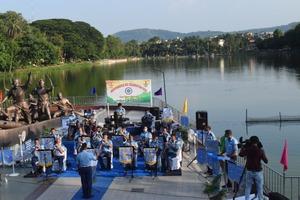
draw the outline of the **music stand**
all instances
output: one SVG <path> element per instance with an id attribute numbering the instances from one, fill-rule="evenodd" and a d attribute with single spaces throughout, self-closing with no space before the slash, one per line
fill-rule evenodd
<path id="1" fill-rule="evenodd" d="M 132 146 L 120 146 L 119 149 L 119 162 L 124 164 L 125 173 L 124 173 L 126 177 L 127 173 L 127 169 L 131 167 L 132 175 L 131 173 L 131 178 L 134 178 L 134 173 L 133 175 L 134 169 L 133 162 L 134 158 L 133 151 L 134 151 L 134 147 Z"/>
<path id="2" fill-rule="evenodd" d="M 122 146 L 124 141 L 124 136 L 122 135 L 113 135 L 111 140 L 113 144 L 113 147 L 114 155 L 118 156 L 118 147 Z"/>
<path id="3" fill-rule="evenodd" d="M 55 137 L 41 137 L 40 139 L 40 143 L 42 150 L 54 150 L 55 142 Z"/>
<path id="4" fill-rule="evenodd" d="M 51 167 L 53 163 L 52 162 L 52 150 L 48 149 L 44 149 L 42 150 L 38 150 L 38 155 L 39 165 L 43 167 L 43 172 L 46 178 L 46 181 L 48 177 L 47 168 Z"/>
<path id="5" fill-rule="evenodd" d="M 151 176 L 153 172 L 153 168 L 155 171 L 155 176 L 157 176 L 157 149 L 154 147 L 145 147 L 144 150 L 144 158 L 146 165 L 148 165 L 151 171 Z"/>

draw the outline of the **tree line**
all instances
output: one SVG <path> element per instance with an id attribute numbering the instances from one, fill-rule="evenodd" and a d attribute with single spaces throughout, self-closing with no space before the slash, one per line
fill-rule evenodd
<path id="1" fill-rule="evenodd" d="M 300 24 L 298 24 L 295 28 L 288 31 L 284 33 L 280 30 L 278 30 L 278 29 L 273 32 L 273 37 L 265 40 L 258 40 L 257 42 L 257 46 L 258 48 L 263 50 L 268 49 L 278 50 L 279 49 L 289 49 L 293 50 L 300 49 Z"/>
<path id="2" fill-rule="evenodd" d="M 104 37 L 101 32 L 84 22 L 75 22 L 65 19 L 56 19 L 40 20 L 29 23 L 25 20 L 21 14 L 13 11 L 9 11 L 5 13 L 0 13 L 0 71 L 9 71 L 30 66 L 44 66 L 68 62 L 89 61 L 93 61 L 106 58 L 111 59 L 130 57 L 153 57 L 176 56 L 198 56 L 216 54 L 221 54 L 223 55 L 236 53 L 247 49 L 249 42 L 248 38 L 241 33 L 233 33 L 211 38 L 202 38 L 194 36 L 169 40 L 163 40 L 157 37 L 152 38 L 147 41 L 140 43 L 134 40 L 124 43 L 117 37 L 110 35 Z M 289 31 L 284 34 L 278 30 L 274 32 L 274 38 L 263 40 L 257 40 L 257 45 L 259 49 L 274 48 L 282 48 L 287 46 L 291 48 L 299 48 L 300 44 L 300 24 L 294 29 Z"/>

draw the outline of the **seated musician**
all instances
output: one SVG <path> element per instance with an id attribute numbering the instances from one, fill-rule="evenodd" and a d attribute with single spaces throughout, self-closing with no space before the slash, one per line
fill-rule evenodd
<path id="1" fill-rule="evenodd" d="M 55 128 L 51 128 L 49 134 L 51 137 L 59 138 L 60 137 L 56 129 Z"/>
<path id="2" fill-rule="evenodd" d="M 95 132 L 93 132 L 93 136 L 92 141 L 93 145 L 95 148 L 99 148 L 100 145 L 103 137 L 102 128 L 101 126 L 97 126 Z"/>
<path id="3" fill-rule="evenodd" d="M 141 141 L 141 149 L 143 153 L 143 148 L 145 147 L 149 147 L 149 145 L 152 140 L 152 133 L 148 131 L 148 129 L 146 125 L 143 129 L 143 131 L 140 135 Z"/>
<path id="4" fill-rule="evenodd" d="M 41 147 L 39 138 L 36 138 L 34 141 L 34 148 L 32 152 L 31 164 L 32 166 L 32 174 L 37 175 L 41 172 L 40 169 L 38 162 L 39 162 L 38 155 L 38 150 L 41 150 Z"/>
<path id="5" fill-rule="evenodd" d="M 118 103 L 118 107 L 115 111 L 115 114 L 116 112 L 119 116 L 123 116 L 123 118 L 126 114 L 126 111 L 124 107 L 123 108 L 122 103 Z"/>
<path id="6" fill-rule="evenodd" d="M 99 160 L 101 167 L 101 169 L 106 169 L 110 170 L 111 168 L 111 162 L 113 149 L 113 145 L 112 141 L 108 138 L 108 134 L 106 133 L 103 134 L 103 139 L 100 145 L 99 150 Z M 107 167 L 105 167 L 104 162 L 104 157 L 106 157 L 107 161 Z"/>
<path id="7" fill-rule="evenodd" d="M 157 154 L 156 153 L 157 157 L 157 164 L 160 169 L 161 165 L 161 156 L 163 149 L 163 143 L 162 145 L 161 141 L 159 141 L 157 134 L 153 134 L 153 139 L 150 143 L 149 147 L 151 147 L 156 148 Z"/>
<path id="8" fill-rule="evenodd" d="M 60 173 L 65 170 L 64 169 L 63 165 L 64 159 L 66 155 L 66 147 L 62 144 L 61 139 L 62 138 L 56 138 L 55 143 L 53 154 L 54 154 L 54 161 L 57 160 L 58 160 L 59 165 L 59 169 L 58 172 Z"/>
<path id="9" fill-rule="evenodd" d="M 178 156 L 180 148 L 181 145 L 179 140 L 177 140 L 176 135 L 176 133 L 173 133 L 171 136 L 171 138 L 167 144 L 166 149 L 167 147 L 167 156 L 168 160 L 171 159 L 172 159 Z M 168 166 L 168 169 L 170 169 L 170 166 Z M 168 163 L 169 165 L 169 162 Z"/>
<path id="10" fill-rule="evenodd" d="M 157 134 L 153 134 L 153 138 L 149 145 L 149 147 L 157 148 L 158 153 L 160 153 L 162 150 L 163 146 L 159 140 Z"/>
<path id="11" fill-rule="evenodd" d="M 130 135 L 128 131 L 127 131 L 125 126 L 123 124 L 121 127 L 117 129 L 117 134 L 119 135 L 123 135 L 126 141 L 127 140 L 129 139 L 129 135 Z"/>
<path id="12" fill-rule="evenodd" d="M 81 144 L 82 145 L 84 141 L 81 140 L 81 136 L 87 136 L 87 135 L 84 130 L 83 125 L 80 125 L 80 126 L 78 130 L 75 134 L 74 141 L 75 141 L 75 145 L 76 149 L 74 150 L 76 150 L 75 154 L 79 153 L 81 148 Z"/>
<path id="13" fill-rule="evenodd" d="M 171 137 L 168 131 L 167 127 L 163 127 L 163 129 L 160 135 L 162 138 L 163 136 L 163 145 L 162 143 L 163 149 L 161 155 L 161 162 L 162 166 L 161 167 L 163 171 L 166 170 L 168 161 L 167 148 L 166 148 L 169 141 Z"/>
<path id="14" fill-rule="evenodd" d="M 170 135 L 168 131 L 167 127 L 163 127 L 163 129 L 161 135 L 162 137 L 163 135 L 163 139 L 165 144 L 169 141 L 171 136 Z"/>
<path id="15" fill-rule="evenodd" d="M 124 143 L 125 146 L 132 146 L 133 148 L 133 164 L 134 168 L 137 168 L 137 163 L 138 147 L 139 147 L 138 144 L 134 139 L 133 135 L 129 135 L 129 139 L 126 141 Z"/>

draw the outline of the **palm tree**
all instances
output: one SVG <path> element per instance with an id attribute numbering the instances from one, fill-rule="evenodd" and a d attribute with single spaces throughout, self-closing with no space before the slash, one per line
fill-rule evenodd
<path id="1" fill-rule="evenodd" d="M 6 24 L 6 28 L 7 28 L 6 32 L 7 36 L 11 41 L 11 59 L 9 72 L 11 73 L 13 62 L 14 52 L 15 48 L 13 46 L 14 41 L 19 37 L 20 37 L 25 30 L 26 28 L 27 23 L 20 13 L 17 13 L 13 11 L 9 11 L 5 13 L 1 16 L 3 17 Z"/>

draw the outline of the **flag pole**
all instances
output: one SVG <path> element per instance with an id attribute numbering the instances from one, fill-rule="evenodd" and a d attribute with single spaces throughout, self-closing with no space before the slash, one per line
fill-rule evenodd
<path id="1" fill-rule="evenodd" d="M 167 100 L 166 87 L 165 78 L 165 74 L 163 70 L 162 72 L 163 78 L 164 92 L 164 96 L 166 108 L 168 104 L 167 105 Z"/>
<path id="2" fill-rule="evenodd" d="M 286 177 L 286 173 L 284 169 L 283 172 L 283 194 L 285 197 L 285 185 L 286 179 L 285 181 Z"/>

